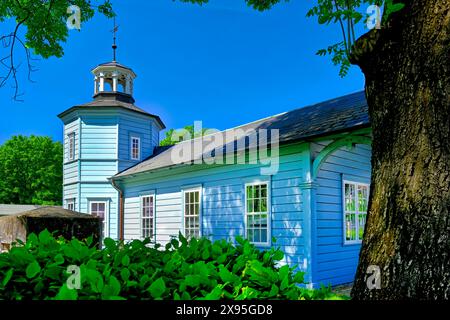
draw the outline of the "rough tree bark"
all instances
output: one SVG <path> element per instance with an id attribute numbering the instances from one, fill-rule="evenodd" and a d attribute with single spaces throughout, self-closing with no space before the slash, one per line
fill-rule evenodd
<path id="1" fill-rule="evenodd" d="M 450 0 L 400 0 L 407 6 L 391 16 L 380 30 L 372 30 L 356 42 L 351 61 L 362 69 L 366 79 L 366 92 L 373 131 L 371 191 L 366 229 L 352 295 L 353 299 L 450 299 Z M 368 279 L 367 269 L 371 264 L 381 268 L 381 289 L 369 289 L 366 283 Z"/>

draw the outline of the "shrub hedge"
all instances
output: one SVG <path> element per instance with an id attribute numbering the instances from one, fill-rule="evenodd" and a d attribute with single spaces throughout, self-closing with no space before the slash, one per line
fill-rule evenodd
<path id="1" fill-rule="evenodd" d="M 332 294 L 329 289 L 309 290 L 301 286 L 304 282 L 304 273 L 295 271 L 287 265 L 279 266 L 278 262 L 283 259 L 284 253 L 274 248 L 261 252 L 246 240 L 237 237 L 237 245 L 224 240 L 213 242 L 205 238 L 188 240 L 181 235 L 163 247 L 151 243 L 148 239 L 143 241 L 135 240 L 128 243 L 121 243 L 108 238 L 104 242 L 104 249 L 99 249 L 94 246 L 91 237 L 83 241 L 75 239 L 68 241 L 61 238 L 56 239 L 46 230 L 37 235 L 30 234 L 26 243 L 17 243 L 9 252 L 0 254 L 0 299 L 14 300 L 31 299 L 60 299 L 64 300 L 85 299 L 172 299 L 176 300 L 207 299 L 291 299 L 337 299 L 342 298 Z M 80 289 L 70 289 L 76 275 L 67 272 L 70 265 L 79 267 Z"/>

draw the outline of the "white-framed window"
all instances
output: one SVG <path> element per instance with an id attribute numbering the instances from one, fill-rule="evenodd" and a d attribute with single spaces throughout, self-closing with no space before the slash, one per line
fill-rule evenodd
<path id="1" fill-rule="evenodd" d="M 73 132 L 69 134 L 68 135 L 68 160 L 74 160 L 75 158 L 75 133 Z"/>
<path id="2" fill-rule="evenodd" d="M 107 237 L 108 233 L 108 226 L 107 222 L 108 218 L 108 206 L 109 202 L 106 200 L 92 200 L 90 201 L 89 202 L 89 213 L 94 216 L 100 217 L 102 224 L 101 237 L 102 237 L 101 241 Z"/>
<path id="3" fill-rule="evenodd" d="M 268 182 L 258 182 L 256 183 L 249 183 L 245 184 L 245 230 L 246 238 L 252 243 L 256 245 L 266 246 L 270 245 L 271 226 L 270 211 L 270 188 Z"/>
<path id="4" fill-rule="evenodd" d="M 201 213 L 201 188 L 197 188 L 193 189 L 189 189 L 183 190 L 183 212 L 184 222 L 183 220 L 184 228 L 184 233 L 185 237 L 189 239 L 193 237 L 198 239 L 201 235 L 200 221 Z"/>
<path id="5" fill-rule="evenodd" d="M 369 191 L 369 184 L 343 180 L 343 205 L 344 237 L 344 243 L 346 244 L 361 243 L 363 237 L 368 207 Z"/>
<path id="6" fill-rule="evenodd" d="M 141 146 L 141 144 L 140 137 L 135 136 L 131 136 L 130 141 L 130 154 L 131 160 L 140 160 L 140 156 L 141 150 L 140 152 Z"/>
<path id="7" fill-rule="evenodd" d="M 141 196 L 140 200 L 141 210 L 141 238 L 148 238 L 153 239 L 155 234 L 155 203 L 154 199 L 155 199 L 154 195 L 149 195 L 145 196 Z"/>
<path id="8" fill-rule="evenodd" d="M 70 198 L 72 199 L 67 199 L 66 202 L 66 206 L 67 210 L 75 211 L 75 198 Z"/>

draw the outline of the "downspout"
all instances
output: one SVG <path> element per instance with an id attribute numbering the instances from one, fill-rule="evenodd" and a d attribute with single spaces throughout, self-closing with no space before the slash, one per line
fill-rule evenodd
<path id="1" fill-rule="evenodd" d="M 113 187 L 118 191 L 119 195 L 119 210 L 118 214 L 119 222 L 119 228 L 118 233 L 119 241 L 123 241 L 124 239 L 124 199 L 123 192 L 117 184 L 111 177 L 110 179 L 109 179 Z"/>

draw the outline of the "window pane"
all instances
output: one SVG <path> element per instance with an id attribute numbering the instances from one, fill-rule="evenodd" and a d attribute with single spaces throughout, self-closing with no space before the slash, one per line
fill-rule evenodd
<path id="1" fill-rule="evenodd" d="M 368 202 L 368 187 L 366 186 L 360 186 L 362 185 L 358 186 L 358 202 L 359 208 L 357 209 L 361 212 L 367 212 Z"/>
<path id="2" fill-rule="evenodd" d="M 200 214 L 200 204 L 198 203 L 196 204 L 195 205 L 195 214 L 198 215 Z"/>
<path id="3" fill-rule="evenodd" d="M 199 192 L 195 192 L 195 202 L 198 203 L 199 203 Z"/>
<path id="4" fill-rule="evenodd" d="M 261 191 L 261 196 L 263 197 L 267 197 L 267 185 L 263 185 Z"/>
<path id="5" fill-rule="evenodd" d="M 195 228 L 199 229 L 199 225 L 200 227 L 199 222 L 199 217 L 197 216 L 193 219 L 195 219 Z"/>
<path id="6" fill-rule="evenodd" d="M 356 215 L 354 214 L 346 214 L 346 240 L 350 241 L 352 240 L 356 240 Z"/>
<path id="7" fill-rule="evenodd" d="M 247 215 L 247 224 L 248 228 L 253 228 L 253 215 L 249 215 L 248 217 Z"/>
<path id="8" fill-rule="evenodd" d="M 254 202 L 254 212 L 261 212 L 260 200 L 259 199 L 255 199 Z"/>
<path id="9" fill-rule="evenodd" d="M 247 237 L 249 241 L 254 242 L 255 242 L 254 238 L 253 229 L 248 229 L 247 233 L 248 235 Z"/>
<path id="10" fill-rule="evenodd" d="M 269 211 L 267 209 L 267 199 L 262 199 L 261 202 L 261 212 L 265 212 Z"/>
<path id="11" fill-rule="evenodd" d="M 356 210 L 356 206 L 355 189 L 355 185 L 351 184 L 345 184 L 345 210 L 348 211 L 354 211 Z"/>
<path id="12" fill-rule="evenodd" d="M 363 238 L 365 225 L 366 223 L 366 214 L 360 214 L 358 220 L 359 226 L 358 224 L 359 230 L 359 240 L 362 240 Z"/>
<path id="13" fill-rule="evenodd" d="M 255 229 L 255 242 L 260 243 L 261 241 L 261 229 L 259 228 L 257 229 Z"/>
<path id="14" fill-rule="evenodd" d="M 261 231 L 261 242 L 264 243 L 268 241 L 267 236 L 267 228 L 262 228 Z"/>
<path id="15" fill-rule="evenodd" d="M 266 214 L 262 214 L 261 217 L 261 224 L 263 227 L 267 227 L 268 225 L 268 215 Z"/>
<path id="16" fill-rule="evenodd" d="M 249 213 L 253 213 L 253 200 L 247 200 L 247 212 Z"/>

